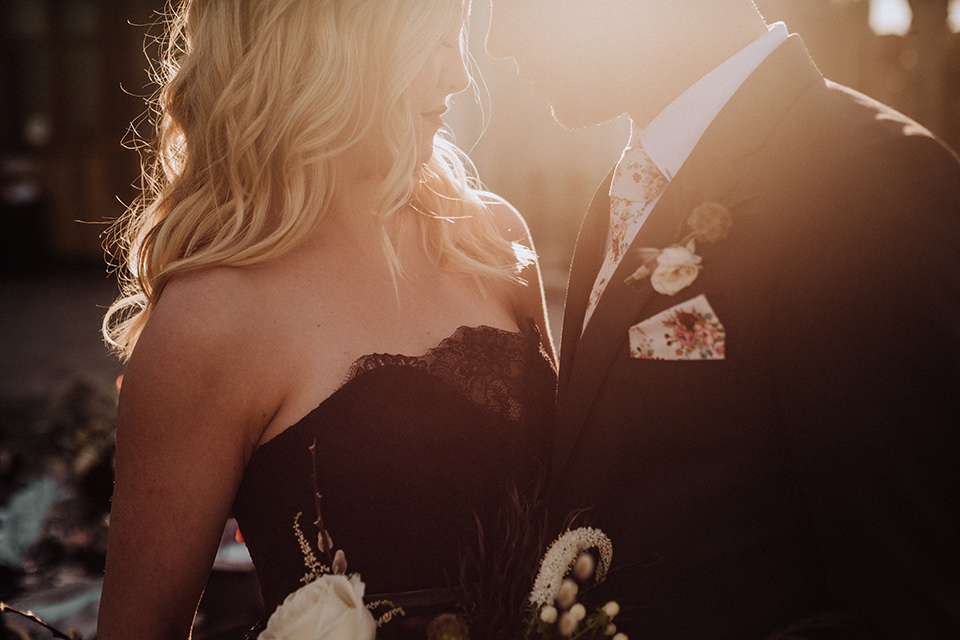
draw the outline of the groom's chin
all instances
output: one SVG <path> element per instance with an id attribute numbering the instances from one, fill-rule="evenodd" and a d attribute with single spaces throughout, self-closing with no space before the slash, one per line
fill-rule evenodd
<path id="1" fill-rule="evenodd" d="M 597 107 L 600 105 L 570 105 L 558 103 L 550 102 L 552 116 L 558 125 L 567 130 L 579 130 L 606 123 L 619 117 L 622 113 L 612 109 L 602 109 Z"/>

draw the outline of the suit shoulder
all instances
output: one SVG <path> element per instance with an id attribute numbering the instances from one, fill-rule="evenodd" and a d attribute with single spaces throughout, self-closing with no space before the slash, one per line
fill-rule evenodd
<path id="1" fill-rule="evenodd" d="M 896 148 L 901 142 L 907 149 L 916 145 L 930 145 L 925 152 L 931 159 L 957 163 L 957 154 L 927 128 L 894 108 L 855 90 L 828 80 L 826 86 L 829 102 L 819 108 L 820 119 L 825 126 L 822 135 L 833 136 L 853 153 L 867 147 L 882 148 L 888 145 Z"/>
<path id="2" fill-rule="evenodd" d="M 809 196 L 825 190 L 854 193 L 860 190 L 888 189 L 900 193 L 916 193 L 918 188 L 929 189 L 946 197 L 959 188 L 960 158 L 927 129 L 902 113 L 861 93 L 830 81 L 813 85 L 788 111 L 761 154 L 763 165 L 770 163 L 782 172 L 782 180 Z"/>
<path id="3" fill-rule="evenodd" d="M 828 183 L 835 189 L 845 191 L 861 191 L 880 208 L 899 207 L 903 210 L 918 210 L 936 203 L 941 208 L 960 212 L 960 161 L 954 152 L 924 129 L 912 127 L 908 125 L 872 137 L 837 157 Z"/>

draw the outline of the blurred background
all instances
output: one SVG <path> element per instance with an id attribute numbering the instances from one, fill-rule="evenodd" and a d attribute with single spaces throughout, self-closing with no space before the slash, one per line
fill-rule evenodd
<path id="1" fill-rule="evenodd" d="M 101 316 L 117 290 L 106 268 L 102 233 L 137 195 L 139 155 L 126 147 L 133 126 L 149 138 L 142 97 L 153 92 L 146 75 L 163 0 L 0 0 L 0 598 L 93 637 L 109 502 L 117 377 L 123 368 L 105 349 L 98 334 Z M 486 0 L 474 0 L 469 43 L 479 77 L 479 99 L 469 92 L 457 97 L 447 120 L 459 145 L 470 153 L 486 186 L 510 200 L 526 217 L 541 256 L 554 333 L 558 333 L 566 273 L 579 222 L 597 184 L 619 156 L 629 130 L 624 118 L 582 131 L 564 131 L 553 123 L 548 105 L 517 78 L 512 61 L 488 60 L 482 46 L 490 9 Z M 781 20 L 804 38 L 815 61 L 827 77 L 857 89 L 910 115 L 957 149 L 960 141 L 960 0 L 755 0 L 769 22 Z M 201 614 L 198 638 L 235 637 L 228 629 L 241 628 L 258 612 L 254 583 L 242 550 L 228 532 Z M 0 637 L 23 637 L 32 627 L 0 612 Z"/>

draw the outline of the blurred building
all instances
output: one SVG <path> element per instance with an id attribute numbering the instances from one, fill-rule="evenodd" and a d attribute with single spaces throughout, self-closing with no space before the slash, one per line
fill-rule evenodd
<path id="1" fill-rule="evenodd" d="M 101 259 L 101 237 L 106 221 L 117 217 L 124 209 L 118 198 L 129 202 L 136 194 L 130 185 L 137 180 L 138 156 L 120 146 L 130 125 L 144 110 L 143 100 L 133 95 L 148 92 L 143 26 L 156 20 L 152 10 L 163 2 L 144 0 L 1 0 L 0 5 L 0 219 L 0 264 L 4 267 L 29 266 L 43 260 Z"/>

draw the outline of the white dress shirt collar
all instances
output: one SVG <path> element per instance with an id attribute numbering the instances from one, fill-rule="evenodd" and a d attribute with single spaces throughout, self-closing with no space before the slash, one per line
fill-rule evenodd
<path id="1" fill-rule="evenodd" d="M 762 36 L 704 76 L 671 103 L 643 129 L 633 127 L 631 132 L 630 147 L 638 141 L 646 152 L 668 180 L 672 180 L 710 124 L 728 101 L 759 65 L 788 37 L 785 23 L 779 22 L 770 26 L 767 33 Z"/>

